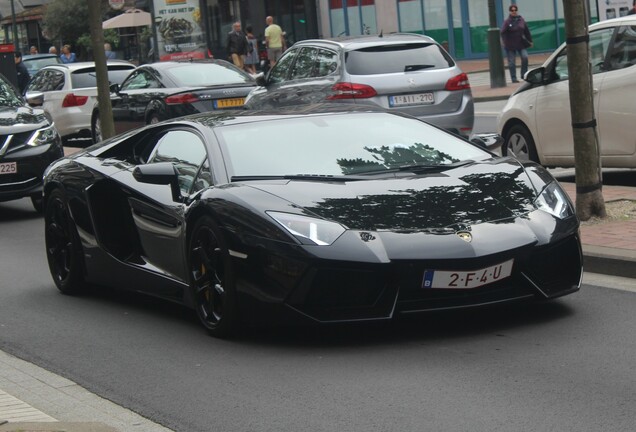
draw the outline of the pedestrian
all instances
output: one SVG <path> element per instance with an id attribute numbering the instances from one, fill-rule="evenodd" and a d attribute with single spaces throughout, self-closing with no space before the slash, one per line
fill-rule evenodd
<path id="1" fill-rule="evenodd" d="M 38 50 L 37 47 L 33 46 L 32 47 L 31 45 L 29 54 L 33 55 L 38 54 Z"/>
<path id="2" fill-rule="evenodd" d="M 518 7 L 515 3 L 509 6 L 509 16 L 504 22 L 500 32 L 501 34 L 503 46 L 506 52 L 510 76 L 513 83 L 519 82 L 516 75 L 516 55 L 518 54 L 521 59 L 521 78 L 523 78 L 528 69 L 528 56 L 527 49 L 533 45 L 531 33 L 525 21 L 522 16 L 518 14 Z"/>
<path id="3" fill-rule="evenodd" d="M 636 0 L 634 0 L 633 3 L 633 5 L 629 12 L 628 11 L 627 15 L 632 15 L 636 14 Z"/>
<path id="4" fill-rule="evenodd" d="M 116 58 L 116 55 L 114 51 L 113 53 L 110 43 L 104 43 L 104 47 L 105 55 L 107 60 Z"/>
<path id="5" fill-rule="evenodd" d="M 286 49 L 283 31 L 279 25 L 275 24 L 272 16 L 266 16 L 266 22 L 267 26 L 265 30 L 265 37 L 269 62 L 272 68 L 280 58 L 282 54 Z"/>
<path id="6" fill-rule="evenodd" d="M 71 52 L 71 46 L 67 44 L 62 47 L 62 53 L 60 56 L 62 63 L 73 63 L 77 61 L 75 53 Z"/>
<path id="7" fill-rule="evenodd" d="M 50 47 L 48 52 L 51 54 L 57 55 L 58 53 L 57 48 L 54 46 L 52 46 Z"/>
<path id="8" fill-rule="evenodd" d="M 232 27 L 234 29 L 228 33 L 226 47 L 231 59 L 235 66 L 242 70 L 244 69 L 245 56 L 247 55 L 248 49 L 248 44 L 246 35 L 241 29 L 241 22 L 235 22 Z"/>
<path id="9" fill-rule="evenodd" d="M 248 50 L 245 61 L 245 65 L 246 71 L 252 74 L 256 74 L 256 65 L 259 63 L 258 42 L 257 38 L 253 34 L 253 30 L 252 26 L 247 26 L 246 29 L 248 45 Z"/>
<path id="10" fill-rule="evenodd" d="M 30 79 L 29 73 L 26 67 L 22 61 L 22 54 L 19 50 L 14 53 L 15 66 L 16 66 L 17 81 L 18 87 L 20 94 L 24 94 L 24 92 Z"/>

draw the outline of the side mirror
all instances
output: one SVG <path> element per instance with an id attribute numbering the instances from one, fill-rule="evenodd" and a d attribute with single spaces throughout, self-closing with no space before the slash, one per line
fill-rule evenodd
<path id="1" fill-rule="evenodd" d="M 470 141 L 491 151 L 494 151 L 501 147 L 504 142 L 504 140 L 502 136 L 493 132 L 492 134 L 475 134 Z"/>
<path id="2" fill-rule="evenodd" d="M 110 93 L 112 93 L 119 94 L 120 90 L 120 85 L 116 83 L 109 85 L 109 89 Z"/>
<path id="3" fill-rule="evenodd" d="M 263 72 L 259 72 L 255 77 L 256 84 L 259 86 L 266 86 L 266 80 L 265 75 Z"/>
<path id="4" fill-rule="evenodd" d="M 160 162 L 150 164 L 138 165 L 133 171 L 133 177 L 138 181 L 142 183 L 161 185 L 170 185 L 173 199 L 176 203 L 182 201 L 182 198 L 178 178 L 178 171 L 172 162 Z"/>
<path id="5" fill-rule="evenodd" d="M 545 81 L 545 75 L 546 71 L 545 67 L 538 67 L 540 68 L 533 69 L 527 72 L 524 77 L 524 80 L 532 84 L 543 84 Z"/>
<path id="6" fill-rule="evenodd" d="M 25 96 L 27 103 L 31 106 L 42 106 L 44 101 L 44 93 L 40 92 L 26 92 Z"/>

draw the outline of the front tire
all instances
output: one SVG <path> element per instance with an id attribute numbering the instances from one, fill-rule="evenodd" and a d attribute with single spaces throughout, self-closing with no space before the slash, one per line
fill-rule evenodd
<path id="1" fill-rule="evenodd" d="M 189 254 L 190 281 L 196 312 L 201 323 L 212 336 L 223 338 L 235 335 L 239 323 L 233 272 L 228 251 L 216 223 L 208 216 L 203 216 L 196 222 L 191 234 L 188 248 Z"/>
<path id="2" fill-rule="evenodd" d="M 67 196 L 62 190 L 56 189 L 51 193 L 46 202 L 45 215 L 45 241 L 47 258 L 51 274 L 58 289 L 65 294 L 78 294 L 85 290 L 84 272 L 80 240 L 70 215 Z"/>
<path id="3" fill-rule="evenodd" d="M 506 135 L 504 144 L 502 148 L 502 154 L 505 156 L 512 156 L 522 161 L 530 160 L 539 163 L 539 159 L 537 153 L 535 144 L 531 134 L 525 126 L 520 124 L 512 126 Z"/>
<path id="4" fill-rule="evenodd" d="M 91 129 L 92 137 L 94 143 L 98 143 L 98 142 L 102 141 L 101 121 L 100 119 L 99 112 L 98 114 L 97 112 L 93 114 Z"/>

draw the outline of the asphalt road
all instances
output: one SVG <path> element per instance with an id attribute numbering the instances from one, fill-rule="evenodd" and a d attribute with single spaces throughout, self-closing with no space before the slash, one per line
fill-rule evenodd
<path id="1" fill-rule="evenodd" d="M 636 423 L 636 375 L 633 368 L 636 355 L 636 293 L 586 285 L 580 292 L 549 304 L 521 305 L 467 312 L 434 314 L 389 325 L 340 326 L 324 328 L 250 328 L 234 342 L 207 337 L 190 310 L 151 298 L 105 290 L 77 298 L 59 294 L 48 274 L 43 245 L 42 219 L 33 212 L 28 199 L 0 204 L 0 349 L 75 381 L 87 389 L 177 431 L 405 431 L 438 430 L 467 431 L 631 431 Z"/>

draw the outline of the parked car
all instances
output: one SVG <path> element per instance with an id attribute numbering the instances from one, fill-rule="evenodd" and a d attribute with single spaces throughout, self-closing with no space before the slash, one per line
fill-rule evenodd
<path id="1" fill-rule="evenodd" d="M 462 308 L 513 301 L 552 299 L 578 290 L 583 270 L 578 220 L 570 200 L 550 173 L 534 163 L 499 157 L 482 147 L 413 117 L 376 108 L 327 104 L 259 112 L 246 110 L 198 114 L 144 127 L 115 137 L 53 164 L 45 178 L 45 243 L 51 274 L 59 290 L 69 294 L 82 292 L 87 284 L 130 289 L 181 302 L 195 309 L 202 324 L 214 336 L 228 336 L 242 320 L 273 323 L 292 317 L 316 323 L 381 320 L 416 312 Z"/>
<path id="2" fill-rule="evenodd" d="M 63 156 L 63 149 L 60 136 L 52 122 L 43 110 L 29 107 L 8 80 L 0 73 L 0 201 L 6 201 L 30 197 L 34 208 L 38 211 L 42 211 L 42 180 L 44 171 L 49 164 Z"/>
<path id="3" fill-rule="evenodd" d="M 26 90 L 26 99 L 31 106 L 43 108 L 53 119 L 59 132 L 63 139 L 83 137 L 90 138 L 92 110 L 97 100 L 97 90 L 95 64 L 91 61 L 47 66 L 33 76 Z M 107 62 L 108 78 L 111 83 L 121 83 L 135 67 L 131 62 L 112 60 Z"/>
<path id="4" fill-rule="evenodd" d="M 256 85 L 254 78 L 227 61 L 214 59 L 202 61 L 172 62 L 160 62 L 141 66 L 128 76 L 120 86 L 113 86 L 111 100 L 115 129 L 117 133 L 160 121 L 190 114 L 218 110 L 233 109 L 242 107 L 246 96 Z M 101 130 L 98 107 L 95 102 L 92 114 L 92 135 L 95 142 L 101 141 Z"/>
<path id="5" fill-rule="evenodd" d="M 510 97 L 498 119 L 498 131 L 506 138 L 502 150 L 504 155 L 514 155 L 519 158 L 533 160 L 545 166 L 574 166 L 574 148 L 569 95 L 568 56 L 565 43 L 551 55 L 541 67 L 528 72 L 524 78 L 526 82 Z M 636 167 L 636 139 L 631 130 L 636 122 L 636 111 L 633 104 L 636 99 L 636 16 L 632 15 L 594 24 L 589 27 L 590 60 L 592 68 L 593 94 L 602 163 L 603 167 Z"/>
<path id="6" fill-rule="evenodd" d="M 361 36 L 323 40 L 306 40 L 298 42 L 285 52 L 272 70 L 256 79 L 259 86 L 249 94 L 245 106 L 251 109 L 270 108 L 328 101 L 371 105 L 405 113 L 465 136 L 472 134 L 474 119 L 474 106 L 468 78 L 444 49 L 430 37 L 414 34 L 390 34 L 375 36 Z"/>
<path id="7" fill-rule="evenodd" d="M 27 55 L 23 55 L 22 60 L 26 67 L 31 77 L 41 69 L 44 67 L 49 65 L 60 64 L 62 63 L 58 55 L 54 54 L 31 54 Z"/>

